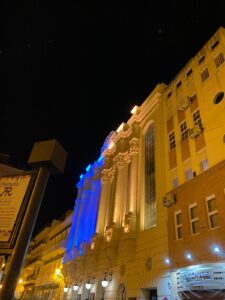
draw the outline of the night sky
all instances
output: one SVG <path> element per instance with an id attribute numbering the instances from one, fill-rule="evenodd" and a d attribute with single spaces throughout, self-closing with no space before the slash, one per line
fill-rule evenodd
<path id="1" fill-rule="evenodd" d="M 76 183 L 88 164 L 94 162 L 99 156 L 101 148 L 107 135 L 130 117 L 130 111 L 135 104 L 140 105 L 158 82 L 169 83 L 184 66 L 202 47 L 221 25 L 225 27 L 225 0 L 153 1 L 97 1 L 85 1 L 29 0 L 17 1 L 7 0 L 0 4 L 1 37 L 0 41 L 1 81 L 0 119 L 1 133 L 0 152 L 10 155 L 10 162 L 16 167 L 25 168 L 34 142 L 56 138 L 69 154 L 64 174 L 51 177 L 44 197 L 34 233 L 54 218 L 59 218 L 67 209 L 73 209 L 76 196 Z"/>

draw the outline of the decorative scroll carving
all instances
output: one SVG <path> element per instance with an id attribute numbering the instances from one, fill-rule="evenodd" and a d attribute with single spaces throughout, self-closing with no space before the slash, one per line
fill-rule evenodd
<path id="1" fill-rule="evenodd" d="M 130 144 L 130 153 L 131 155 L 138 154 L 139 150 L 139 139 L 135 138 L 134 138 L 129 142 Z"/>
<path id="2" fill-rule="evenodd" d="M 123 168 L 126 162 L 126 158 L 127 154 L 125 153 L 120 153 L 115 157 L 114 161 L 117 168 Z"/>

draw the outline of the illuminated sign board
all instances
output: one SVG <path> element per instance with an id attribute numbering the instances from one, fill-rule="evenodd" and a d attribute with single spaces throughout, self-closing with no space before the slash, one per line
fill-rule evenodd
<path id="1" fill-rule="evenodd" d="M 177 284 L 178 292 L 192 291 L 201 290 L 213 290 L 213 289 L 217 290 L 224 289 L 225 283 L 225 264 L 221 263 L 220 265 L 214 264 L 200 265 L 183 268 L 177 271 Z"/>
<path id="2" fill-rule="evenodd" d="M 22 175 L 17 175 L 0 177 L 0 248 L 11 248 L 17 234 L 28 203 L 29 197 L 34 179 L 36 172 L 31 172 L 27 173 L 23 173 Z"/>

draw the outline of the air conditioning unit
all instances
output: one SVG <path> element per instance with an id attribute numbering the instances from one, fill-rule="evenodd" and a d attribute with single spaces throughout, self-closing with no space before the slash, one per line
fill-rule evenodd
<path id="1" fill-rule="evenodd" d="M 190 129 L 188 135 L 189 133 L 189 137 L 194 139 L 195 138 L 200 134 L 202 130 L 201 129 L 199 125 L 196 125 Z"/>
<path id="2" fill-rule="evenodd" d="M 186 110 L 190 105 L 191 104 L 189 100 L 187 98 L 186 100 L 182 102 L 179 106 L 179 110 L 182 111 Z"/>
<path id="3" fill-rule="evenodd" d="M 172 205 L 176 203 L 176 199 L 175 194 L 170 193 L 166 195 L 163 197 L 163 205 L 166 207 L 170 207 Z"/>

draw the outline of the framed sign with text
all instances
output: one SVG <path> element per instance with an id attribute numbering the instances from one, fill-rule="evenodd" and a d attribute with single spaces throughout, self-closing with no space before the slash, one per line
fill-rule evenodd
<path id="1" fill-rule="evenodd" d="M 0 177 L 0 248 L 5 249 L 11 249 L 14 245 L 15 240 L 18 234 L 29 200 L 35 180 L 37 172 L 35 171 L 30 171 L 17 175 L 13 175 Z"/>

